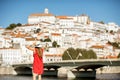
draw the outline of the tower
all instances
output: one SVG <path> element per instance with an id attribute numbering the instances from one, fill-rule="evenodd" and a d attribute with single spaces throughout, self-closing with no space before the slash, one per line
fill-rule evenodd
<path id="1" fill-rule="evenodd" d="M 44 13 L 47 14 L 49 13 L 49 10 L 46 8 L 45 7 Z"/>

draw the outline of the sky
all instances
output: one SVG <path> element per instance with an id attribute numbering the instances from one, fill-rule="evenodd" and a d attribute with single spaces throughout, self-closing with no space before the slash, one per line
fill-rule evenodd
<path id="1" fill-rule="evenodd" d="M 61 15 L 75 16 L 78 15 L 85 14 L 89 16 L 91 20 L 97 22 L 104 21 L 106 24 L 110 22 L 113 22 L 120 26 L 120 0 L 0 0 L 0 27 L 5 28 L 9 26 L 10 24 L 15 23 L 15 24 L 19 23 L 23 24 L 27 24 L 28 18 L 29 15 L 35 13 L 43 13 L 45 8 L 48 8 L 50 13 L 51 13 L 56 16 Z"/>

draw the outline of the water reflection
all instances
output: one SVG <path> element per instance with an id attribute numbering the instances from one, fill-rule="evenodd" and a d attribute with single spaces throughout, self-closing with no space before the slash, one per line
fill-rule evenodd
<path id="1" fill-rule="evenodd" d="M 42 80 L 120 80 L 120 74 L 100 74 L 102 75 L 97 75 L 97 77 L 95 78 L 74 78 L 76 79 L 69 78 L 65 78 L 51 77 L 42 77 Z M 32 80 L 32 75 L 27 76 L 23 76 L 22 74 L 22 76 L 18 76 L 6 75 L 0 75 L 0 80 Z"/>
<path id="2" fill-rule="evenodd" d="M 68 78 L 67 80 L 97 80 L 94 78 L 78 78 L 72 79 Z"/>

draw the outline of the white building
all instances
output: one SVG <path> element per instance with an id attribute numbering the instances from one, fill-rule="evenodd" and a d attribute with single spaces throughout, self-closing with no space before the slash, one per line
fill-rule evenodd
<path id="1" fill-rule="evenodd" d="M 12 44 L 10 44 L 11 42 L 11 38 L 7 37 L 2 37 L 4 38 L 0 38 L 3 40 L 0 40 L 2 45 L 0 46 L 3 48 L 7 48 L 12 47 Z"/>
<path id="2" fill-rule="evenodd" d="M 2 63 L 5 65 L 11 65 L 17 63 L 21 63 L 22 61 L 22 57 L 20 56 L 22 56 L 21 52 L 22 54 L 21 49 L 14 49 L 10 48 L 4 49 L 5 48 L 1 49 L 0 48 L 0 52 L 2 55 Z"/>
<path id="3" fill-rule="evenodd" d="M 0 36 L 4 31 L 5 29 L 0 27 Z"/>
<path id="4" fill-rule="evenodd" d="M 119 28 L 119 26 L 112 22 L 110 23 L 108 23 L 107 28 L 108 32 L 109 31 L 117 32 Z"/>
<path id="5" fill-rule="evenodd" d="M 13 49 L 14 48 L 18 48 L 19 49 L 23 47 L 24 45 L 25 47 L 26 40 L 25 42 L 25 38 L 12 38 Z"/>
<path id="6" fill-rule="evenodd" d="M 47 22 L 54 23 L 56 19 L 54 15 L 49 13 L 48 9 L 46 8 L 44 11 L 44 13 L 40 13 L 32 14 L 28 17 L 28 24 L 39 24 L 41 22 Z"/>
<path id="7" fill-rule="evenodd" d="M 62 60 L 62 55 L 65 50 L 64 48 L 49 48 L 49 50 L 44 52 L 44 56 L 43 59 L 44 63 L 51 62 L 63 61 Z"/>
<path id="8" fill-rule="evenodd" d="M 27 24 L 23 25 L 19 27 L 14 28 L 13 32 L 16 33 L 21 32 L 22 34 L 27 33 L 34 32 L 34 30 L 40 29 L 40 26 L 37 24 Z"/>
<path id="9" fill-rule="evenodd" d="M 68 28 L 73 27 L 74 27 L 74 22 L 73 18 L 69 18 L 68 16 L 56 16 L 57 22 L 56 20 L 57 24 L 58 24 L 62 27 L 70 27 Z"/>
<path id="10" fill-rule="evenodd" d="M 97 45 L 93 45 L 92 44 L 91 49 L 93 49 L 93 52 L 94 50 L 96 54 L 98 59 L 103 58 L 105 53 L 104 52 L 104 45 L 99 45 L 95 44 Z"/>
<path id="11" fill-rule="evenodd" d="M 90 24 L 90 20 L 89 16 L 88 16 L 84 14 L 77 16 L 74 17 L 74 21 L 76 21 L 82 24 L 86 24 L 84 25 L 89 24 Z"/>
<path id="12" fill-rule="evenodd" d="M 55 41 L 56 41 L 58 45 L 61 45 L 62 40 L 61 42 L 62 38 L 62 37 L 60 33 L 51 33 L 50 39 L 51 37 L 52 42 Z"/>

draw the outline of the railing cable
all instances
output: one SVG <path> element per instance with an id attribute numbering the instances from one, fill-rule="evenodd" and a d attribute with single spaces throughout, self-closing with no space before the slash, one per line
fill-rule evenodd
<path id="1" fill-rule="evenodd" d="M 67 51 L 68 56 L 69 56 L 73 63 L 74 65 L 75 63 L 70 54 L 69 55 L 69 51 Z"/>
<path id="2" fill-rule="evenodd" d="M 83 55 L 81 54 L 80 52 L 76 58 L 77 61 L 79 57 Z"/>

